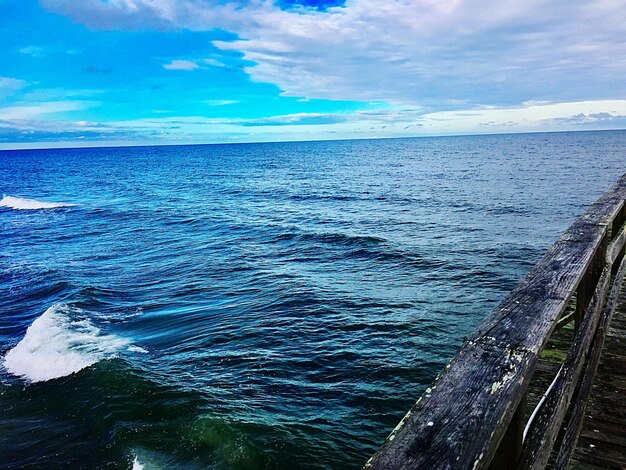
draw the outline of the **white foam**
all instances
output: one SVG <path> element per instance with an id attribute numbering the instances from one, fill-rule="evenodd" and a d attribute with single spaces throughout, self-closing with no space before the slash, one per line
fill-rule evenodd
<path id="1" fill-rule="evenodd" d="M 38 200 L 10 196 L 4 195 L 0 202 L 0 206 L 8 207 L 17 210 L 30 210 L 49 209 L 75 206 L 75 204 L 62 203 L 38 201 Z"/>
<path id="2" fill-rule="evenodd" d="M 133 345 L 132 345 L 127 348 L 127 350 L 130 352 L 134 352 L 136 353 L 147 354 L 148 352 L 149 351 L 139 346 Z"/>
<path id="3" fill-rule="evenodd" d="M 163 454 L 154 451 L 150 451 L 144 448 L 131 449 L 131 457 L 133 458 L 131 470 L 142 470 L 146 469 L 153 470 L 168 470 L 172 468 L 177 468 L 179 467 L 171 456 L 167 456 Z"/>
<path id="4" fill-rule="evenodd" d="M 49 308 L 31 324 L 22 340 L 13 348 L 7 352 L 4 358 L 4 366 L 10 373 L 27 379 L 32 382 L 46 381 L 75 373 L 104 359 L 114 357 L 119 350 L 128 346 L 130 342 L 114 335 L 102 334 L 101 330 L 84 317 L 85 312 L 75 307 L 71 307 L 64 304 L 56 304 Z"/>
<path id="5" fill-rule="evenodd" d="M 135 456 L 133 463 L 132 470 L 142 470 L 144 469 L 144 465 L 140 463 L 137 456 Z"/>

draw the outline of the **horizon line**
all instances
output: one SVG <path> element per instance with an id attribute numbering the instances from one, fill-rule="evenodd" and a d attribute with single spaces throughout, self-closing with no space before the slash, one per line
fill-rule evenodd
<path id="1" fill-rule="evenodd" d="M 190 146 L 233 145 L 247 145 L 293 143 L 338 142 L 381 140 L 392 140 L 434 138 L 470 137 L 491 136 L 531 135 L 540 134 L 575 133 L 610 132 L 626 131 L 626 128 L 616 128 L 612 129 L 590 129 L 568 130 L 536 131 L 479 133 L 440 134 L 405 136 L 384 136 L 360 138 L 345 138 L 327 139 L 323 138 L 317 139 L 264 141 L 232 142 L 176 143 L 123 144 L 117 145 L 113 144 L 105 145 L 71 145 L 67 146 L 49 147 L 29 147 L 1 148 L 2 144 L 0 144 L 0 152 L 26 151 L 49 150 L 61 150 L 115 148 L 171 147 Z"/>

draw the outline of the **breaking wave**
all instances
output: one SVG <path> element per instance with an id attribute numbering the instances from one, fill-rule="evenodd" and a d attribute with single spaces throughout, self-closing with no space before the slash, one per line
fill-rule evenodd
<path id="1" fill-rule="evenodd" d="M 17 210 L 29 210 L 50 209 L 75 206 L 75 204 L 62 203 L 38 201 L 38 200 L 10 196 L 4 195 L 0 202 L 0 206 L 6 207 Z"/>
<path id="2" fill-rule="evenodd" d="M 73 374 L 104 359 L 115 357 L 117 352 L 130 346 L 130 341 L 111 334 L 105 334 L 85 317 L 86 311 L 63 304 L 56 304 L 49 308 L 29 326 L 23 339 L 13 348 L 7 352 L 4 358 L 4 367 L 11 373 L 33 382 L 45 381 Z"/>

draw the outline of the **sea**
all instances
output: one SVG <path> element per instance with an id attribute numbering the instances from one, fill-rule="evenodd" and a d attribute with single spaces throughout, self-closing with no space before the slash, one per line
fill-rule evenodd
<path id="1" fill-rule="evenodd" d="M 626 131 L 607 131 L 340 141 L 0 151 L 0 469 L 359 469 L 474 330 L 532 267 L 561 233 L 626 171 Z"/>

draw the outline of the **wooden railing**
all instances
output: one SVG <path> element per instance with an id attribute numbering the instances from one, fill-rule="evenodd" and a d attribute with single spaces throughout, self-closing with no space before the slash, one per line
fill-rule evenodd
<path id="1" fill-rule="evenodd" d="M 390 434 L 382 447 L 365 465 L 365 469 L 475 469 L 544 468 L 549 461 L 552 468 L 565 468 L 577 441 L 585 405 L 626 268 L 624 257 L 626 206 L 626 173 L 614 186 L 568 229 L 533 269 L 483 323 L 473 337 L 465 342 L 460 351 Z M 554 330 L 575 321 L 575 336 L 567 355 L 553 381 L 532 413 L 525 411 L 525 397 L 542 351 Z"/>

